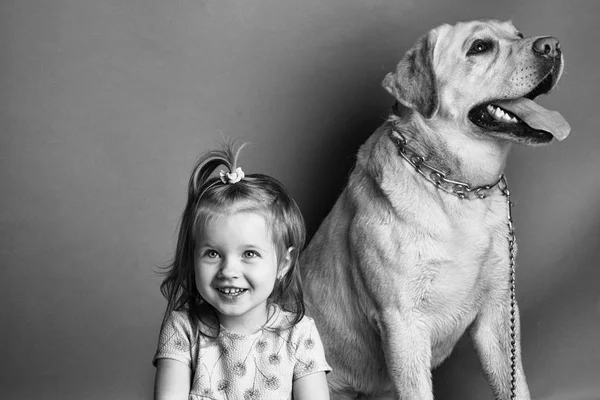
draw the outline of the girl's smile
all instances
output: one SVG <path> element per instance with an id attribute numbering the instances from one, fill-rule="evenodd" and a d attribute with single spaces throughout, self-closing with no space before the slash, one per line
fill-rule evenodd
<path id="1" fill-rule="evenodd" d="M 247 289 L 235 288 L 231 288 L 227 287 L 225 288 L 217 288 L 217 290 L 221 292 L 223 295 L 234 298 L 239 296 L 247 291 Z"/>
<path id="2" fill-rule="evenodd" d="M 289 260 L 285 260 L 285 264 L 280 271 L 276 249 L 271 237 L 265 218 L 260 214 L 248 212 L 239 212 L 232 215 L 221 216 L 207 224 L 199 236 L 195 252 L 195 261 L 194 265 L 197 288 L 202 298 L 214 307 L 218 314 L 221 325 L 230 331 L 237 333 L 252 333 L 261 328 L 267 321 L 267 300 L 273 290 L 278 274 L 286 271 L 289 266 Z"/>
<path id="3" fill-rule="evenodd" d="M 241 296 L 242 296 L 249 291 L 246 289 L 227 287 L 221 288 L 217 287 L 216 289 L 219 293 L 220 298 L 225 302 L 229 302 L 231 303 L 235 302 L 239 300 Z"/>

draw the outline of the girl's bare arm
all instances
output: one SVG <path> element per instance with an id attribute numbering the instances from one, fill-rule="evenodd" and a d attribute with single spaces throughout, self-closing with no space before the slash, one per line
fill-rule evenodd
<path id="1" fill-rule="evenodd" d="M 154 400 L 187 400 L 190 392 L 191 372 L 190 368 L 186 365 L 178 361 L 170 359 L 158 359 L 156 368 L 157 368 L 155 380 L 154 393 Z"/>
<path id="2" fill-rule="evenodd" d="M 325 372 L 317 372 L 298 379 L 293 382 L 293 400 L 329 400 L 329 392 Z"/>

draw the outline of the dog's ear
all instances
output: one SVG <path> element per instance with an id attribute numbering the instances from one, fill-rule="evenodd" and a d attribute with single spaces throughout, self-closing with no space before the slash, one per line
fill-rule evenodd
<path id="1" fill-rule="evenodd" d="M 382 83 L 383 87 L 401 103 L 406 106 L 417 111 L 428 119 L 432 118 L 437 112 L 439 105 L 439 101 L 432 61 L 433 59 L 433 51 L 437 34 L 431 33 L 420 38 L 412 49 L 408 51 L 398 65 L 395 73 L 388 73 Z"/>

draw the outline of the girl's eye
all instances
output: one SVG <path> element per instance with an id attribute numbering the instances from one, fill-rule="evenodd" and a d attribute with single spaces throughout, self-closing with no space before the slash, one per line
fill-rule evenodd
<path id="1" fill-rule="evenodd" d="M 259 254 L 257 252 L 248 250 L 249 251 L 245 251 L 243 255 L 245 259 L 246 258 L 255 258 L 259 256 Z"/>
<path id="2" fill-rule="evenodd" d="M 472 55 L 484 53 L 492 49 L 493 45 L 492 42 L 479 39 L 473 42 L 467 53 L 467 56 Z"/>
<path id="3" fill-rule="evenodd" d="M 219 255 L 216 251 L 212 250 L 207 250 L 204 254 L 205 257 L 213 259 L 219 257 Z"/>

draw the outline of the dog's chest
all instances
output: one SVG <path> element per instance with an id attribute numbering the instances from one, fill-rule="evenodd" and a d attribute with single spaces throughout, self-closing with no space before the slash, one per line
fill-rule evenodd
<path id="1" fill-rule="evenodd" d="M 508 243 L 508 231 L 505 200 L 499 199 L 488 203 L 459 205 L 448 214 L 448 208 L 438 210 L 438 216 L 434 210 L 430 210 L 436 221 L 431 232 L 422 232 L 410 248 L 410 256 L 415 262 L 417 295 L 414 299 L 415 305 L 430 321 L 430 325 L 436 328 L 440 336 L 453 335 L 453 331 L 462 332 L 466 326 L 471 323 L 477 313 L 492 291 L 496 290 L 508 281 L 509 256 Z"/>

